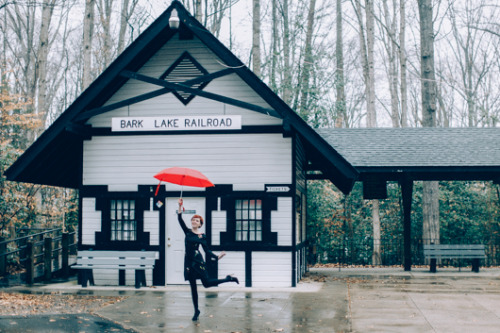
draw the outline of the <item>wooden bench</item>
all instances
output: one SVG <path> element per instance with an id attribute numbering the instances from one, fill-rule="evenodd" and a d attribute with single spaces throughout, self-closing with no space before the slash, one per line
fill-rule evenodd
<path id="1" fill-rule="evenodd" d="M 436 272 L 436 259 L 472 259 L 472 272 L 479 272 L 480 260 L 485 258 L 485 246 L 480 244 L 466 244 L 462 245 L 454 244 L 429 244 L 424 246 L 424 257 L 430 259 L 430 271 L 434 273 Z"/>
<path id="2" fill-rule="evenodd" d="M 89 251 L 78 251 L 76 264 L 70 267 L 80 270 L 78 283 L 82 285 L 82 287 L 87 287 L 87 282 L 94 286 L 93 269 L 107 269 L 126 270 L 135 269 L 135 287 L 140 288 L 141 284 L 146 287 L 145 269 L 154 269 L 155 260 L 159 259 L 159 253 L 154 251 Z"/>

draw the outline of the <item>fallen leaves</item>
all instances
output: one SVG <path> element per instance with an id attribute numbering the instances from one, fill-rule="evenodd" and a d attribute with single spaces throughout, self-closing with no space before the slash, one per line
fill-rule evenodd
<path id="1" fill-rule="evenodd" d="M 118 297 L 71 295 L 64 295 L 52 293 L 50 294 L 32 294 L 10 293 L 0 292 L 0 315 L 13 315 L 17 316 L 22 315 L 56 313 L 84 313 L 94 311 L 104 306 L 118 302 L 125 297 Z"/>

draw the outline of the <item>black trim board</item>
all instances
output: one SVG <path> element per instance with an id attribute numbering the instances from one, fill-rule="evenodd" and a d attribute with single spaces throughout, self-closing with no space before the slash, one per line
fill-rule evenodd
<path id="1" fill-rule="evenodd" d="M 499 176 L 498 167 L 486 166 L 455 166 L 441 167 L 437 166 L 421 167 L 395 167 L 359 167 L 360 175 L 359 181 L 376 178 L 380 180 L 389 181 L 398 181 L 408 179 L 416 181 L 421 180 L 436 180 L 479 181 L 488 181 L 498 179 Z"/>
<path id="2" fill-rule="evenodd" d="M 109 128 L 92 128 L 91 132 L 93 136 L 140 136 L 163 135 L 161 136 L 170 135 L 194 135 L 203 134 L 205 135 L 210 134 L 214 135 L 227 134 L 269 134 L 278 133 L 283 134 L 283 127 L 279 125 L 260 125 L 258 126 L 242 126 L 241 130 L 209 130 L 177 131 L 139 131 L 135 132 L 133 131 L 120 131 L 114 132 Z"/>
<path id="3" fill-rule="evenodd" d="M 94 116 L 126 106 L 141 102 L 158 96 L 173 92 L 173 90 L 168 88 L 163 88 L 147 93 L 133 97 L 128 99 L 105 106 L 85 111 L 76 117 L 74 121 L 86 120 Z M 214 73 L 209 74 L 190 80 L 184 82 L 185 85 L 190 85 L 195 84 L 203 80 L 211 80 L 227 75 L 232 74 L 234 71 L 231 69 L 225 69 Z M 122 71 L 122 76 L 127 77 Z"/>

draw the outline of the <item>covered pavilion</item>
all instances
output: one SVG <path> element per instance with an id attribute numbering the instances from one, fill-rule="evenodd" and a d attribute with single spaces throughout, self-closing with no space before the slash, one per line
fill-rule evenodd
<path id="1" fill-rule="evenodd" d="M 362 129 L 315 129 L 321 136 L 360 173 L 357 180 L 363 182 L 363 194 L 365 199 L 387 199 L 386 185 L 388 181 L 398 182 L 402 188 L 404 239 L 404 270 L 410 272 L 412 263 L 411 248 L 411 208 L 414 181 L 492 181 L 496 184 L 500 183 L 500 128 L 366 128 Z M 309 179 L 322 178 L 317 174 L 310 174 Z"/>

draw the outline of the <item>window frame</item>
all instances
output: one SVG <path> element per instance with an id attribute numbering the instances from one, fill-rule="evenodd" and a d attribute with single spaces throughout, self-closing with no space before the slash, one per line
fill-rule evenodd
<path id="1" fill-rule="evenodd" d="M 138 239 L 138 230 L 137 207 L 137 202 L 135 199 L 125 198 L 115 198 L 109 200 L 109 208 L 110 234 L 110 242 L 136 242 Z M 131 228 L 126 228 L 126 226 L 131 226 Z"/>
<path id="2" fill-rule="evenodd" d="M 262 192 L 248 192 L 234 193 L 222 197 L 221 206 L 222 210 L 227 212 L 226 219 L 226 230 L 221 232 L 220 233 L 220 238 L 221 246 L 226 246 L 226 248 L 236 249 L 259 248 L 268 248 L 269 246 L 273 247 L 277 245 L 277 232 L 273 232 L 271 229 L 271 212 L 277 210 L 277 196 L 269 196 Z M 236 235 L 236 200 L 261 200 L 262 218 L 262 235 L 261 240 L 237 240 Z M 214 210 L 218 209 L 216 200 L 214 200 L 212 206 Z"/>
<path id="3" fill-rule="evenodd" d="M 263 217 L 263 200 L 256 198 L 243 199 L 238 197 L 235 201 L 235 217 L 234 221 L 235 225 L 235 242 L 262 242 L 264 238 L 264 231 L 263 226 L 264 222 Z"/>

